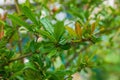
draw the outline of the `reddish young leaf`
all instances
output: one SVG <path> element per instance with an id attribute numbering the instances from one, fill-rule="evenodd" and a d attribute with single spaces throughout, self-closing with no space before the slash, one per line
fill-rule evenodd
<path id="1" fill-rule="evenodd" d="M 1 25 L 0 26 L 0 38 L 1 40 L 4 35 L 4 28 L 3 24 Z M 5 19 L 6 21 L 7 14 L 7 10 L 6 12 L 5 10 L 4 15 L 1 15 L 0 13 L 0 20 L 4 21 Z"/>
<path id="2" fill-rule="evenodd" d="M 75 31 L 78 37 L 81 38 L 82 36 L 82 30 L 79 22 L 76 22 L 75 25 Z"/>
<path id="3" fill-rule="evenodd" d="M 4 35 L 4 33 L 3 26 L 0 26 L 0 38 L 1 40 Z"/>

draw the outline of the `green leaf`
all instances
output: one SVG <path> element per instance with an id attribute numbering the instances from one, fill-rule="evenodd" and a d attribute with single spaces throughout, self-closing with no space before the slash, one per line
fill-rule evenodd
<path id="1" fill-rule="evenodd" d="M 61 70 L 59 71 L 60 70 L 56 71 L 46 72 L 50 75 L 51 75 L 49 79 L 50 80 L 64 80 L 64 77 L 67 75 L 72 75 L 74 73 L 72 71 L 68 70 Z"/>
<path id="2" fill-rule="evenodd" d="M 29 50 L 31 50 L 31 52 L 35 52 L 40 46 L 40 45 L 37 41 L 37 44 L 33 39 L 30 43 Z"/>
<path id="3" fill-rule="evenodd" d="M 50 62 L 51 58 L 46 57 L 45 59 L 46 63 L 45 62 L 46 66 L 46 70 L 47 69 L 51 67 L 51 60 Z"/>
<path id="4" fill-rule="evenodd" d="M 91 39 L 93 42 L 94 43 L 101 41 L 101 38 L 98 38 L 94 36 L 92 36 Z"/>
<path id="5" fill-rule="evenodd" d="M 70 43 L 67 43 L 63 45 L 60 45 L 60 48 L 64 50 L 68 50 L 71 46 L 70 47 Z"/>
<path id="6" fill-rule="evenodd" d="M 47 54 L 48 58 L 50 58 L 56 54 L 57 52 L 57 50 L 56 49 L 52 50 L 48 55 Z"/>
<path id="7" fill-rule="evenodd" d="M 43 30 L 39 30 L 39 33 L 45 37 L 46 37 L 52 41 L 52 42 L 56 42 L 55 38 L 51 35 L 50 36 L 49 32 Z"/>
<path id="8" fill-rule="evenodd" d="M 18 61 L 19 62 L 15 62 L 10 65 L 10 67 L 13 72 L 17 72 L 22 70 L 23 69 L 25 65 L 21 63 Z"/>
<path id="9" fill-rule="evenodd" d="M 0 21 L 0 28 L 1 26 L 1 25 L 5 25 L 5 22 L 1 20 Z"/>
<path id="10" fill-rule="evenodd" d="M 31 5 L 30 0 L 26 0 L 24 4 L 25 6 L 30 7 Z"/>
<path id="11" fill-rule="evenodd" d="M 42 79 L 42 75 L 37 71 L 34 70 L 30 68 L 27 68 L 23 71 L 24 73 L 25 80 L 41 80 Z"/>
<path id="12" fill-rule="evenodd" d="M 74 73 L 73 72 L 69 70 L 59 70 L 61 71 L 57 71 L 54 73 L 60 76 L 60 77 L 64 77 L 66 75 Z"/>
<path id="13" fill-rule="evenodd" d="M 28 30 L 30 26 L 24 21 L 18 17 L 13 15 L 8 15 L 9 18 L 15 23 L 21 26 L 23 26 L 27 28 Z"/>
<path id="14" fill-rule="evenodd" d="M 23 8 L 21 9 L 25 16 L 26 16 L 37 25 L 39 25 L 38 21 L 37 21 L 35 16 L 32 12 L 28 7 L 24 6 L 25 7 L 21 7 Z"/>
<path id="15" fill-rule="evenodd" d="M 53 35 L 54 32 L 53 27 L 49 20 L 46 18 L 42 18 L 41 20 L 40 18 L 40 22 L 43 24 L 43 28 L 51 34 Z"/>
<path id="16" fill-rule="evenodd" d="M 68 32 L 71 36 L 75 36 L 76 37 L 75 29 L 74 31 L 71 27 L 67 26 L 64 28 L 66 28 Z"/>
<path id="17" fill-rule="evenodd" d="M 54 35 L 57 41 L 59 41 L 60 40 L 62 36 L 65 31 L 64 24 L 64 22 L 58 22 L 53 26 L 55 27 L 54 30 Z"/>
<path id="18" fill-rule="evenodd" d="M 35 66 L 33 67 L 37 69 L 39 67 L 43 68 L 44 64 L 45 63 L 41 60 L 43 60 L 43 56 L 41 54 L 37 55 L 37 54 L 33 56 L 32 57 L 30 60 L 31 64 L 33 64 Z M 39 70 L 40 70 L 40 69 L 39 68 Z"/>

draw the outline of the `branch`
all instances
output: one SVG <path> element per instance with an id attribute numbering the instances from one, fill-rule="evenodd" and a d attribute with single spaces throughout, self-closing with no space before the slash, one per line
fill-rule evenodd
<path id="1" fill-rule="evenodd" d="M 72 61 L 78 56 L 80 52 L 82 52 L 88 48 L 88 47 L 92 45 L 90 43 L 89 45 L 80 50 L 78 53 L 74 53 L 73 57 L 69 60 L 68 61 L 65 66 L 68 67 L 70 65 L 71 61 Z M 99 32 L 94 35 L 98 35 L 102 34 L 107 33 L 112 30 L 116 30 L 120 27 L 112 27 L 114 28 L 109 28 L 105 30 Z M 88 41 L 92 42 L 91 39 L 84 39 L 79 42 L 73 42 L 75 43 L 79 43 L 83 41 L 83 42 Z"/>
<path id="2" fill-rule="evenodd" d="M 13 62 L 19 60 L 20 60 L 33 55 L 33 53 L 28 53 L 30 54 L 23 55 L 17 58 L 9 60 L 9 61 L 1 65 L 0 66 L 3 66 L 8 65 Z"/>
<path id="3" fill-rule="evenodd" d="M 87 48 L 91 46 L 91 44 L 88 44 L 90 45 L 86 46 L 78 52 L 76 53 L 74 53 L 73 57 L 69 60 L 68 61 L 65 66 L 68 67 L 73 60 L 74 59 L 82 52 L 87 49 Z"/>
<path id="4" fill-rule="evenodd" d="M 30 53 L 29 54 L 23 55 L 15 59 L 10 60 L 8 63 L 14 62 L 15 61 L 20 60 L 26 57 L 32 56 L 34 54 Z"/>
<path id="5" fill-rule="evenodd" d="M 101 34 L 108 33 L 112 30 L 116 30 L 120 28 L 120 26 L 115 27 L 109 28 L 108 28 L 97 33 L 94 34 L 96 35 L 100 35 Z"/>

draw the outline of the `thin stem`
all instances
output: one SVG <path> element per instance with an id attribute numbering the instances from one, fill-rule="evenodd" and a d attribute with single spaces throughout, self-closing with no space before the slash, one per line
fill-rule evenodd
<path id="1" fill-rule="evenodd" d="M 68 67 L 70 64 L 78 55 L 92 45 L 90 44 L 87 46 L 86 46 L 78 52 L 76 53 L 74 53 L 73 57 L 69 60 L 68 61 L 65 66 Z"/>
<path id="2" fill-rule="evenodd" d="M 20 60 L 33 55 L 32 53 L 28 53 L 30 54 L 23 55 L 17 58 L 9 60 L 7 63 L 0 65 L 0 66 L 4 66 L 9 64 L 15 61 Z"/>
<path id="3" fill-rule="evenodd" d="M 14 0 L 16 8 L 17 13 L 20 14 L 21 13 L 20 10 L 18 0 Z"/>
<path id="4" fill-rule="evenodd" d="M 21 60 L 21 59 L 34 55 L 32 53 L 28 53 L 30 54 L 23 55 L 17 58 L 10 60 L 9 63 L 19 60 Z"/>

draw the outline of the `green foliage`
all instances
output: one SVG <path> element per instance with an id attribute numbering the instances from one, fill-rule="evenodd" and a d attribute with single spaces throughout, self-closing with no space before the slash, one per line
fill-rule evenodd
<path id="1" fill-rule="evenodd" d="M 28 7 L 24 6 L 25 7 L 21 7 L 23 8 L 21 9 L 24 15 L 28 17 L 33 23 L 34 21 L 34 24 L 39 25 L 38 20 L 37 22 L 36 17 L 31 11 Z"/>
<path id="2" fill-rule="evenodd" d="M 44 29 L 50 33 L 52 36 L 53 34 L 53 30 L 54 32 L 53 27 L 49 20 L 45 18 L 43 18 L 39 21 L 43 24 Z"/>
<path id="3" fill-rule="evenodd" d="M 104 5 L 103 2 L 105 0 L 58 0 L 60 1 L 54 0 L 34 0 L 34 4 L 29 2 L 31 1 L 27 0 L 24 4 L 19 4 L 15 3 L 15 10 L 12 6 L 4 7 L 8 10 L 13 9 L 12 15 L 9 11 L 7 17 L 3 15 L 5 19 L 0 15 L 0 80 L 73 80 L 72 76 L 76 73 L 79 72 L 82 77 L 87 74 L 90 75 L 86 77 L 82 80 L 88 79 L 86 80 L 110 80 L 109 78 L 116 78 L 113 80 L 119 80 L 120 68 L 119 70 L 120 58 L 119 50 L 120 46 L 119 44 L 120 38 L 120 10 L 119 1 L 115 0 L 116 4 L 116 8 Z M 99 9 L 97 13 L 95 13 L 97 7 Z M 51 5 L 54 5 L 52 9 L 51 10 Z M 60 14 L 64 14 L 63 15 L 59 17 Z M 60 7 L 55 6 L 56 4 Z M 60 3 L 58 4 L 54 2 Z M 19 13 L 18 8 L 20 11 Z M 55 17 L 58 16 L 58 18 Z M 81 76 L 76 76 L 79 77 Z"/>
<path id="4" fill-rule="evenodd" d="M 54 35 L 57 41 L 61 41 L 60 40 L 63 35 L 65 31 L 64 24 L 64 22 L 57 22 L 54 26 Z"/>
<path id="5" fill-rule="evenodd" d="M 26 22 L 22 21 L 19 17 L 12 15 L 8 15 L 9 19 L 11 19 L 14 23 L 18 25 L 23 26 L 29 29 L 30 27 Z"/>

